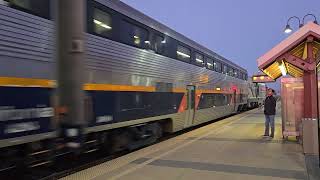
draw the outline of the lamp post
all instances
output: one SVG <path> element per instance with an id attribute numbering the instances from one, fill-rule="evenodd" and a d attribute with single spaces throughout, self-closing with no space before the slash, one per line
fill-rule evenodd
<path id="1" fill-rule="evenodd" d="M 302 24 L 304 25 L 305 18 L 308 16 L 313 16 L 314 17 L 314 21 L 312 21 L 316 24 L 318 24 L 316 16 L 313 14 L 307 14 L 303 17 Z"/>
<path id="2" fill-rule="evenodd" d="M 292 19 L 294 19 L 298 20 L 299 24 L 299 28 L 303 26 L 303 24 L 301 24 L 300 18 L 297 17 L 297 16 L 294 16 L 290 17 L 287 21 L 286 28 L 285 26 L 284 32 L 287 33 L 287 34 L 292 32 L 292 28 L 290 26 L 290 24 L 289 24 Z"/>
<path id="3" fill-rule="evenodd" d="M 298 20 L 299 24 L 299 28 L 301 28 L 305 23 L 305 18 L 309 16 L 312 16 L 314 19 L 313 23 L 314 22 L 316 24 L 318 24 L 316 16 L 314 14 L 308 13 L 310 14 L 307 14 L 303 17 L 302 22 L 302 24 L 300 18 L 296 16 L 294 16 L 290 17 L 287 21 L 286 28 L 285 26 L 284 32 L 288 34 L 292 32 L 293 31 L 289 23 L 290 23 L 291 20 L 294 19 Z"/>

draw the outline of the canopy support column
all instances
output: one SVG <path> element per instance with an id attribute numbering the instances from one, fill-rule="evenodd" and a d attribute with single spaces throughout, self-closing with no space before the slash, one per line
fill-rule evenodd
<path id="1" fill-rule="evenodd" d="M 85 40 L 85 24 L 86 20 L 85 15 L 86 5 L 86 1 L 82 0 L 57 0 L 56 22 L 57 28 L 57 71 L 59 106 L 62 110 L 58 112 L 59 114 L 59 123 L 61 130 L 61 134 L 64 138 L 68 147 L 75 149 L 81 146 L 83 139 L 83 130 L 88 123 L 84 117 L 84 95 L 83 86 L 84 80 Z"/>
<path id="2" fill-rule="evenodd" d="M 307 118 L 317 118 L 317 98 L 316 100 L 317 95 L 317 91 L 316 74 L 314 70 L 310 71 L 310 70 L 304 72 L 303 81 L 304 79 L 304 104 L 305 102 L 304 109 L 304 117 Z M 307 39 L 307 57 L 306 61 L 311 64 L 315 64 L 315 59 L 313 55 L 313 48 L 312 41 L 313 43 L 313 38 L 314 37 L 310 36 Z M 315 70 L 315 67 L 311 68 Z"/>

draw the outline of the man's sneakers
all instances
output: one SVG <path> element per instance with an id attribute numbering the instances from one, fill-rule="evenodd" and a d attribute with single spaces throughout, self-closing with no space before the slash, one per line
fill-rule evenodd
<path id="1" fill-rule="evenodd" d="M 274 135 L 270 135 L 270 138 L 274 138 Z"/>
<path id="2" fill-rule="evenodd" d="M 271 136 L 264 134 L 263 137 L 265 138 L 269 138 L 269 136 L 272 140 L 274 137 L 274 135 L 269 135 Z"/>

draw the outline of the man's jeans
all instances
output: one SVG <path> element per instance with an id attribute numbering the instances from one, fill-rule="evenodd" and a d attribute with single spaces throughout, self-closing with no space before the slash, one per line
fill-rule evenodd
<path id="1" fill-rule="evenodd" d="M 265 134 L 263 135 L 269 136 L 269 125 L 271 126 L 271 134 L 270 136 L 274 136 L 274 130 L 275 128 L 274 123 L 275 115 L 265 115 Z"/>

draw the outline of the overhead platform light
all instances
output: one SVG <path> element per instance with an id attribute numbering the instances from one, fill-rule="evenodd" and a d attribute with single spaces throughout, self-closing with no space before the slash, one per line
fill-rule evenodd
<path id="1" fill-rule="evenodd" d="M 286 76 L 287 74 L 286 68 L 284 63 L 282 62 L 283 63 L 279 63 L 279 68 L 283 76 Z"/>
<path id="2" fill-rule="evenodd" d="M 252 82 L 257 83 L 262 83 L 275 82 L 275 80 L 270 77 L 269 76 L 264 74 L 259 74 L 261 75 L 253 75 L 252 78 Z"/>

